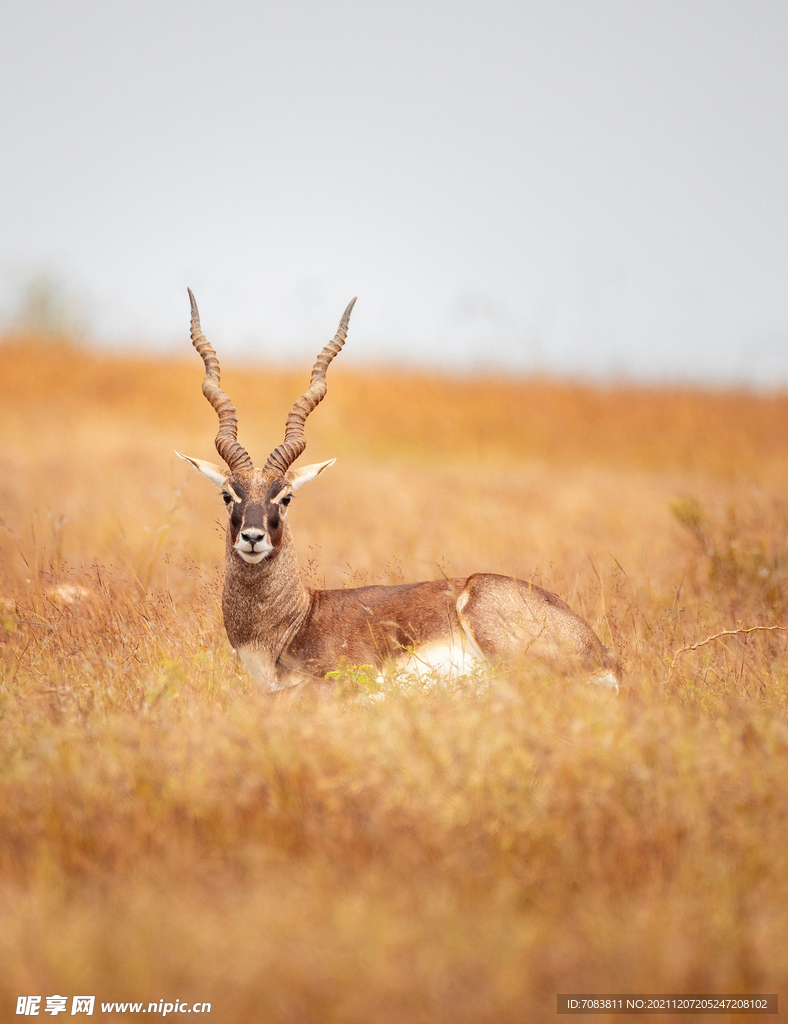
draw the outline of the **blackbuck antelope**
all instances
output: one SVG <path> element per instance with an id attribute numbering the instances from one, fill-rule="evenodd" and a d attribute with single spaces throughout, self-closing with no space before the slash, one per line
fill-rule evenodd
<path id="1" fill-rule="evenodd" d="M 592 681 L 617 690 L 621 663 L 600 641 L 591 627 L 559 597 L 528 582 L 489 573 L 410 584 L 330 590 L 310 589 L 302 583 L 287 513 L 294 492 L 326 470 L 335 460 L 293 468 L 306 446 L 305 420 L 326 394 L 326 370 L 344 344 L 355 298 L 344 312 L 335 337 L 316 358 L 308 389 L 294 404 L 287 418 L 283 442 L 271 452 L 262 468 L 255 468 L 247 451 L 237 440 L 237 410 L 221 388 L 217 355 L 202 333 L 197 305 L 191 290 L 191 340 L 206 365 L 202 391 L 219 416 L 219 429 L 214 444 L 227 467 L 180 455 L 220 489 L 229 515 L 226 533 L 226 570 L 222 604 L 225 627 L 230 642 L 257 683 L 270 692 L 321 679 L 340 665 L 402 666 L 410 671 L 460 674 L 481 663 L 511 663 L 527 656 L 583 662 Z"/>

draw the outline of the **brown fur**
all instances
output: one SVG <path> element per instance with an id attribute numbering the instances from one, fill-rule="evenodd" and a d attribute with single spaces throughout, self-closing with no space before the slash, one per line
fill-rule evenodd
<path id="1" fill-rule="evenodd" d="M 620 678 L 619 661 L 599 640 L 589 625 L 557 596 L 527 582 L 491 574 L 391 586 L 376 586 L 339 590 L 311 590 L 302 584 L 285 505 L 272 500 L 290 492 L 291 471 L 284 476 L 268 469 L 226 478 L 229 489 L 242 500 L 229 502 L 223 611 L 228 639 L 238 652 L 254 652 L 257 680 L 274 690 L 309 680 L 320 680 L 339 665 L 371 665 L 377 669 L 433 645 L 465 645 L 491 663 L 519 661 L 526 654 L 544 658 L 576 658 L 592 670 L 603 669 Z M 257 564 L 246 563 L 235 547 L 239 538 L 251 529 L 264 532 L 274 551 Z"/>
<path id="2" fill-rule="evenodd" d="M 196 301 L 190 290 L 192 340 L 206 367 L 203 391 L 220 418 L 216 447 L 230 470 L 183 456 L 220 488 L 229 512 L 226 547 L 226 571 L 222 607 L 228 638 L 258 682 L 271 691 L 322 678 L 342 664 L 382 667 L 388 662 L 420 657 L 429 665 L 455 665 L 455 650 L 463 667 L 466 654 L 494 663 L 518 660 L 528 653 L 547 658 L 576 658 L 587 665 L 604 685 L 617 685 L 621 673 L 618 659 L 602 645 L 589 625 L 556 596 L 526 582 L 490 574 L 396 586 L 377 586 L 348 590 L 308 590 L 301 581 L 286 514 L 291 492 L 321 473 L 330 463 L 292 469 L 292 465 L 306 447 L 304 421 L 326 394 L 326 369 L 344 345 L 354 300 L 347 306 L 334 339 L 323 348 L 312 370 L 309 389 L 296 402 L 288 416 L 283 443 L 272 452 L 262 470 L 254 468 L 250 456 L 237 440 L 237 415 L 234 405 L 221 389 L 218 358 L 202 333 Z"/>

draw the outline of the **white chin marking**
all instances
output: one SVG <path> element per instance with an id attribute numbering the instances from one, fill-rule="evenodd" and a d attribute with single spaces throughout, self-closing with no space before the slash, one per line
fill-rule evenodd
<path id="1" fill-rule="evenodd" d="M 235 548 L 240 557 L 246 562 L 252 564 L 257 564 L 267 557 L 274 549 L 271 547 L 265 550 L 257 552 L 251 552 L 242 550 Z"/>
<path id="2" fill-rule="evenodd" d="M 258 564 L 272 553 L 275 549 L 266 533 L 253 543 L 239 536 L 234 546 L 236 553 L 246 562 L 250 564 Z"/>

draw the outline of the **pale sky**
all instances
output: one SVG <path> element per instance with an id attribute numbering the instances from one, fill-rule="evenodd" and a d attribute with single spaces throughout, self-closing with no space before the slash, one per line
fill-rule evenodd
<path id="1" fill-rule="evenodd" d="M 196 292 L 205 330 L 221 356 L 308 361 L 331 335 L 348 300 L 358 294 L 346 359 L 602 377 L 788 383 L 788 7 L 784 0 L 619 0 L 323 2 L 7 0 L 0 13 L 0 320 L 13 319 L 26 281 L 46 272 L 80 305 L 98 342 L 120 346 L 140 341 L 157 350 L 189 349 L 187 284 Z"/>

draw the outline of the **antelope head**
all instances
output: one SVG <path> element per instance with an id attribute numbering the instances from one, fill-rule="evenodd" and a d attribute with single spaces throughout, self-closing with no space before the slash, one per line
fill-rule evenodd
<path id="1" fill-rule="evenodd" d="M 326 369 L 344 344 L 355 297 L 347 306 L 334 339 L 323 348 L 314 365 L 308 390 L 295 402 L 287 418 L 284 441 L 271 452 L 262 468 L 255 468 L 247 451 L 237 440 L 237 414 L 234 404 L 220 386 L 220 366 L 215 352 L 202 333 L 196 301 L 189 288 L 191 307 L 191 340 L 204 362 L 206 371 L 201 390 L 219 416 L 219 428 L 215 441 L 216 448 L 227 468 L 175 452 L 220 489 L 229 514 L 227 541 L 228 556 L 252 565 L 275 558 L 289 536 L 286 515 L 293 493 L 328 468 L 336 460 L 295 468 L 291 466 L 307 447 L 304 428 L 306 418 L 326 395 Z"/>

